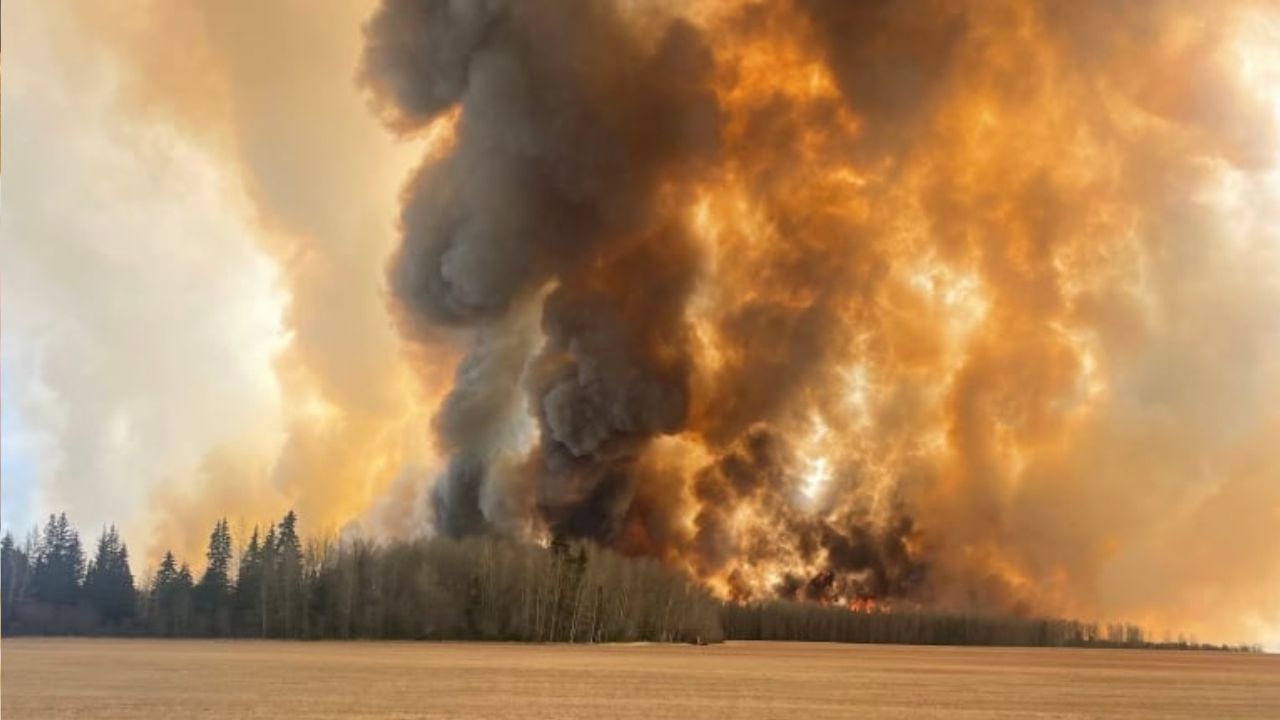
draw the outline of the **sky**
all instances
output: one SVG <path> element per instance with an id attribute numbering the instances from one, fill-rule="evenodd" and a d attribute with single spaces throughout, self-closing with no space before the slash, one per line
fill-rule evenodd
<path id="1" fill-rule="evenodd" d="M 12 2 L 5 8 L 7 33 L 10 74 L 4 86 L 4 146 L 9 182 L 2 197 L 3 328 L 3 519 L 5 527 L 26 529 L 52 509 L 66 509 L 83 527 L 134 522 L 153 488 L 187 477 L 209 447 L 268 430 L 278 409 L 279 392 L 271 370 L 272 358 L 286 340 L 280 319 L 284 301 L 274 265 L 255 245 L 253 220 L 242 190 L 210 154 L 168 123 L 144 121 L 120 110 L 120 70 L 102 48 L 85 42 L 63 6 Z"/>
<path id="2" fill-rule="evenodd" d="M 428 459 L 424 417 L 413 417 L 418 381 L 409 379 L 385 310 L 379 270 L 393 234 L 397 188 L 415 155 L 380 127 L 353 79 L 367 7 L 353 2 L 316 14 L 304 3 L 280 3 L 253 13 L 255 3 L 138 3 L 109 12 L 73 3 L 9 3 L 4 7 L 9 81 L 4 84 L 4 157 L 9 185 L 2 197 L 3 248 L 3 525 L 22 534 L 50 512 L 65 510 L 81 529 L 117 522 L 138 550 L 152 555 L 164 544 L 198 557 L 203 527 L 225 513 L 243 528 L 297 507 L 322 532 L 335 532 L 374 508 L 388 486 Z M 290 44 L 277 41 L 288 28 L 309 35 Z"/>
<path id="3" fill-rule="evenodd" d="M 715 152 L 673 175 L 696 201 L 654 191 L 650 213 L 693 226 L 698 290 L 677 313 L 686 324 L 644 330 L 668 339 L 691 328 L 692 400 L 684 423 L 661 423 L 639 458 L 639 475 L 665 472 L 673 479 L 640 487 L 640 505 L 663 506 L 659 492 L 681 498 L 670 511 L 690 528 L 655 551 L 722 589 L 737 566 L 700 549 L 718 543 L 739 552 L 791 518 L 744 502 L 733 519 L 716 515 L 708 478 L 766 423 L 794 445 L 808 504 L 821 504 L 847 477 L 874 478 L 912 504 L 937 573 L 989 577 L 991 586 L 959 581 L 953 592 L 1034 600 L 1053 613 L 1118 613 L 1167 625 L 1173 618 L 1280 646 L 1280 457 L 1274 450 L 1280 333 L 1280 58 L 1280 17 L 1259 12 L 1213 55 L 1217 35 L 1191 42 L 1210 22 L 1159 20 L 1161 43 L 1126 45 L 1124 34 L 1152 18 L 1119 18 L 1108 38 L 1088 13 L 1056 15 L 1034 72 L 1010 72 L 1004 54 L 1039 45 L 1014 31 L 957 47 L 964 70 L 921 90 L 918 106 L 877 83 L 914 80 L 879 68 L 881 44 L 844 42 L 860 26 L 835 4 L 800 3 L 824 22 L 801 49 L 780 40 L 795 20 L 781 11 L 754 26 L 719 22 L 742 2 L 698 15 L 727 67 L 706 74 L 726 125 Z M 3 5 L 5 68 L 0 204 L 0 525 L 20 535 L 62 509 L 87 536 L 117 523 L 142 568 L 167 548 L 195 560 L 215 519 L 228 516 L 236 536 L 296 508 L 310 533 L 409 536 L 433 532 L 432 485 L 447 488 L 470 453 L 499 458 L 511 474 L 562 431 L 544 399 L 508 393 L 487 438 L 450 441 L 450 419 L 490 357 L 519 354 L 513 386 L 583 347 L 543 350 L 556 319 L 547 295 L 581 280 L 585 296 L 613 300 L 600 278 L 614 271 L 625 289 L 635 264 L 619 263 L 583 280 L 553 248 L 501 303 L 502 316 L 438 322 L 441 309 L 396 287 L 416 246 L 433 240 L 402 208 L 431 207 L 441 181 L 474 191 L 461 202 L 485 207 L 504 142 L 572 156 L 599 137 L 568 144 L 492 91 L 505 76 L 480 64 L 476 86 L 425 112 L 400 85 L 401 73 L 432 73 L 393 53 L 361 71 L 374 0 L 317 5 L 303 0 L 139 0 L 112 8 L 58 0 Z M 849 203 L 799 247 L 825 263 L 793 263 L 769 215 L 792 220 L 849 188 Z M 472 258 L 453 247 L 445 260 L 481 279 L 462 294 L 491 292 L 522 248 L 479 243 Z M 646 86 L 590 89 L 631 110 L 665 112 L 693 97 Z M 864 105 L 806 134 L 758 109 L 779 96 L 818 119 L 838 100 Z M 485 489 L 512 495 L 488 520 L 536 527 L 527 483 Z M 791 354 L 753 365 L 734 353 L 765 331 L 787 337 Z M 820 319 L 796 311 L 795 278 L 823 287 L 838 311 Z M 950 29 L 888 20 L 885 30 L 926 46 L 946 44 Z M 1020 233 L 1050 218 L 1059 255 L 1042 263 Z M 527 198 L 503 185 L 505 204 L 483 216 L 501 230 L 528 220 L 501 214 Z M 658 171 L 638 162 L 635 175 L 601 180 L 629 192 Z M 1097 134 L 1064 150 L 1059 130 L 1080 125 Z M 715 535 L 755 514 L 761 535 Z M 546 83 L 583 79 L 547 60 Z M 468 120 L 465 107 L 500 109 L 498 121 Z M 748 305 L 762 297 L 774 302 L 772 326 Z M 1012 201 L 983 217 L 986 190 Z M 883 284 L 857 294 L 842 272 Z M 978 21 L 1016 26 L 996 5 Z M 1046 86 L 1062 91 L 1062 103 L 1035 100 Z M 799 138 L 827 144 L 812 162 Z M 1107 79 L 1100 91 L 1078 80 L 1093 71 Z M 756 581 L 773 583 L 775 567 L 760 562 Z M 879 240 L 847 245 L 848 235 L 871 231 Z M 876 153 L 905 157 L 897 170 Z M 663 59 L 696 66 L 694 54 Z"/>

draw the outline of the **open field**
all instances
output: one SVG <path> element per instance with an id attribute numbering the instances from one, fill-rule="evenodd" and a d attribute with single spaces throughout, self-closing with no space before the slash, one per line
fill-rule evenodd
<path id="1" fill-rule="evenodd" d="M 592 646 L 335 642 L 199 641 L 18 638 L 0 643 L 3 682 L 0 709 L 5 720 L 73 718 L 278 718 L 481 718 L 514 717 L 597 718 L 755 718 L 796 717 L 954 718 L 1280 718 L 1280 656 L 1155 651 L 926 647 L 737 642 L 707 647 L 663 645 Z"/>

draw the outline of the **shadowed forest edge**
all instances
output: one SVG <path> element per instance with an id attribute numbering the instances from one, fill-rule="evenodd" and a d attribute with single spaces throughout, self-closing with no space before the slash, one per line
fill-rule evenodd
<path id="1" fill-rule="evenodd" d="M 378 542 L 359 538 L 302 543 L 292 511 L 262 534 L 257 528 L 238 554 L 226 520 L 218 521 L 210 535 L 205 568 L 198 578 L 170 552 L 138 583 L 131 573 L 127 547 L 114 527 L 104 529 L 89 559 L 65 514 L 53 515 L 20 546 L 9 533 L 0 540 L 0 612 L 4 635 L 115 635 L 119 636 L 416 639 L 557 642 L 621 642 L 642 641 L 708 643 L 729 639 L 954 645 L 1077 646 L 1258 651 L 1258 647 L 1203 644 L 1184 637 L 1153 640 L 1140 626 L 1025 617 L 961 614 L 902 608 L 865 610 L 785 600 L 746 604 L 720 601 L 692 580 L 652 559 L 624 557 L 589 543 L 554 543 L 548 547 L 489 537 Z"/>

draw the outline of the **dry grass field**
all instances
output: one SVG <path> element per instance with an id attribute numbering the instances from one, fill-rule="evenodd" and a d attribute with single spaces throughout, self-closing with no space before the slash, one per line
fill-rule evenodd
<path id="1" fill-rule="evenodd" d="M 709 647 L 652 645 L 600 646 L 328 642 L 187 641 L 90 639 L 6 639 L 0 645 L 3 718 L 322 718 L 765 718 L 798 717 L 923 718 L 1280 718 L 1280 656 L 1113 650 L 948 648 L 774 643 L 733 643 Z"/>

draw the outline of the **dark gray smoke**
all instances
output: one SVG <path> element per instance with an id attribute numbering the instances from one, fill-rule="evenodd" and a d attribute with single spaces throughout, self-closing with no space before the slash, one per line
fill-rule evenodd
<path id="1" fill-rule="evenodd" d="M 723 3 L 385 0 L 367 27 L 364 81 L 389 125 L 410 134 L 448 113 L 457 120 L 452 146 L 420 169 L 404 193 L 401 242 L 388 271 L 400 331 L 426 348 L 440 331 L 464 335 L 471 350 L 435 423 L 449 465 L 435 486 L 436 527 L 449 534 L 538 532 L 588 538 L 684 567 L 727 596 L 783 595 L 846 602 L 890 596 L 948 604 L 1089 614 L 1094 607 L 1161 607 L 1172 594 L 1153 591 L 1155 567 L 1179 568 L 1161 577 L 1208 578 L 1207 567 L 1233 567 L 1234 579 L 1187 581 L 1184 587 L 1255 587 L 1253 568 L 1222 541 L 1208 563 L 1161 551 L 1186 522 L 1217 527 L 1211 496 L 1268 528 L 1256 509 L 1274 507 L 1274 411 L 1274 353 L 1260 308 L 1275 305 L 1274 254 L 1274 181 L 1258 170 L 1275 167 L 1273 96 L 1237 67 L 1275 43 L 1243 41 L 1265 3 L 804 0 Z M 1178 612 L 1208 617 L 1193 601 Z M 1216 604 L 1252 604 L 1219 594 Z"/>
<path id="2" fill-rule="evenodd" d="M 391 0 L 370 21 L 364 77 L 392 126 L 408 132 L 423 126 L 456 104 L 462 108 L 456 146 L 445 160 L 422 167 L 405 192 L 402 246 L 390 264 L 390 278 L 401 327 L 421 338 L 438 326 L 473 328 L 477 338 L 437 419 L 438 437 L 452 458 L 434 496 L 438 528 L 450 534 L 479 532 L 499 521 L 484 500 L 514 472 L 532 474 L 535 503 L 554 533 L 604 538 L 613 534 L 632 494 L 630 465 L 651 437 L 680 429 L 688 412 L 690 363 L 682 314 L 700 261 L 664 194 L 677 192 L 716 151 L 719 111 L 709 88 L 712 59 L 697 30 L 682 21 L 667 22 L 651 37 L 639 37 L 621 22 L 613 3 L 468 2 Z M 539 458 L 496 476 L 494 448 L 522 388 L 538 427 Z M 541 298 L 542 348 L 513 337 L 508 317 Z"/>

